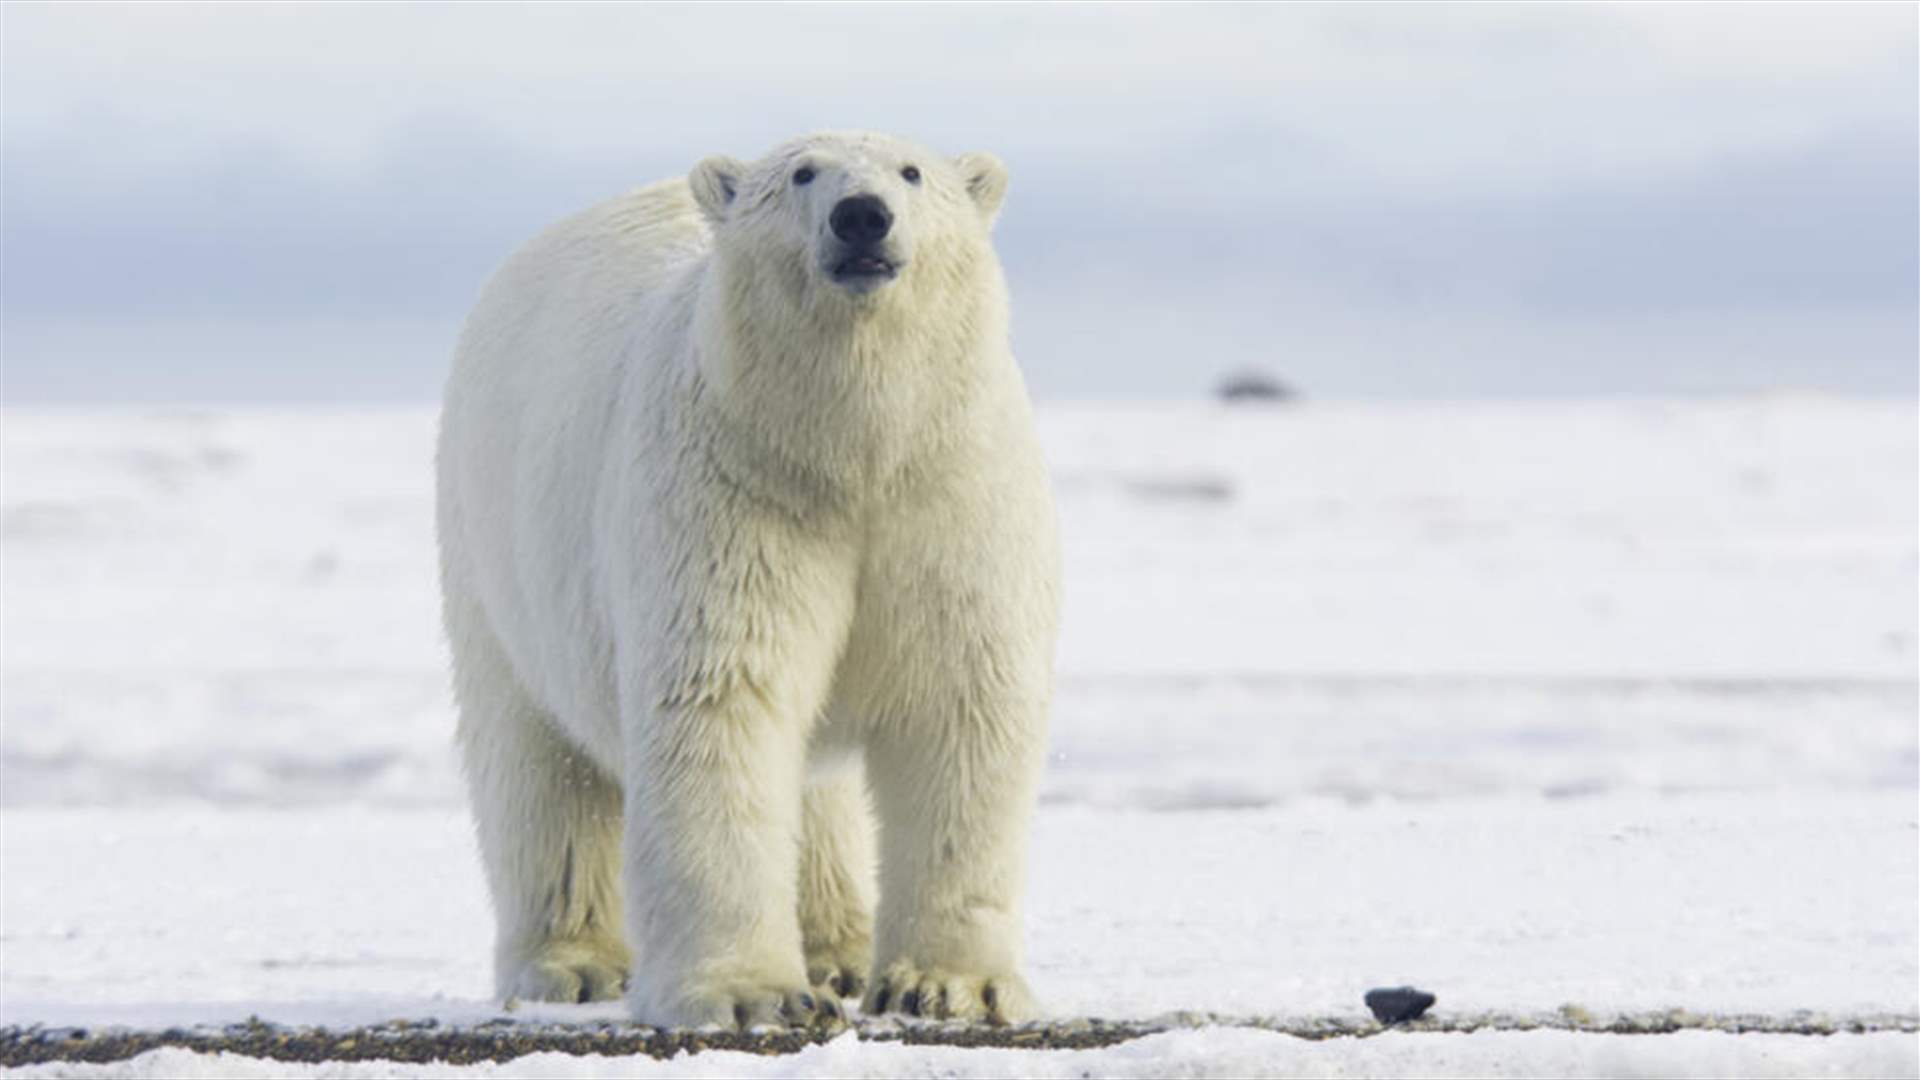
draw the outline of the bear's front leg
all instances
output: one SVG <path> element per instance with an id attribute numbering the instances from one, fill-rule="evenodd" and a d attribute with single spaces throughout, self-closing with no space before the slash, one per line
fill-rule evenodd
<path id="1" fill-rule="evenodd" d="M 626 855 L 631 934 L 636 960 L 631 981 L 635 1018 L 654 1025 L 746 1027 L 810 1022 L 817 1008 L 806 978 L 796 909 L 803 736 L 797 721 L 771 715 L 758 703 L 737 700 L 658 715 L 630 745 L 626 810 Z"/>
<path id="2" fill-rule="evenodd" d="M 890 728 L 874 736 L 869 748 L 869 771 L 880 817 L 882 882 L 873 979 L 863 1007 L 869 1012 L 897 1011 L 922 1016 L 1017 1024 L 1035 1015 L 1035 1005 L 1022 972 L 1022 911 L 1027 837 L 1044 750 L 1044 692 L 985 701 L 977 697 L 960 697 L 946 713 L 923 718 L 932 725 L 924 730 Z"/>
<path id="3" fill-rule="evenodd" d="M 880 902 L 876 920 L 874 972 L 865 1001 L 866 1010 L 1016 1024 L 1037 1010 L 1023 975 L 1023 901 L 1027 842 L 1044 757 L 1058 607 L 1058 558 L 1045 473 L 1029 434 L 1019 428 L 1026 410 L 1007 406 L 999 434 L 980 445 L 999 448 L 934 479 L 899 505 L 899 518 L 875 532 L 842 681 L 848 715 L 872 717 L 867 737 L 868 779 L 880 825 Z"/>
<path id="4" fill-rule="evenodd" d="M 736 506 L 713 518 L 731 527 L 694 537 L 695 559 L 636 561 L 631 605 L 615 611 L 629 620 L 618 659 L 625 762 L 625 896 L 634 961 L 629 983 L 633 1015 L 642 1023 L 669 1026 L 804 1024 L 832 1014 L 808 987 L 798 912 L 802 799 L 809 732 L 822 707 L 844 639 L 852 593 L 852 564 L 841 547 Z M 672 567 L 678 576 L 649 578 L 648 567 Z"/>

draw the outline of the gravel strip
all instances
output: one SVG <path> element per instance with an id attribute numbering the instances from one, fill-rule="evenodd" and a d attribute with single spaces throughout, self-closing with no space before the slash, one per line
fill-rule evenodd
<path id="1" fill-rule="evenodd" d="M 654 1028 L 609 1022 L 574 1025 L 500 1019 L 466 1027 L 404 1020 L 350 1029 L 284 1026 L 254 1017 L 243 1023 L 160 1030 L 24 1026 L 0 1027 L 0 1066 L 11 1067 L 55 1061 L 111 1062 L 166 1046 L 296 1062 L 391 1060 L 406 1063 L 505 1061 L 536 1052 L 668 1058 L 681 1053 L 720 1049 L 771 1055 L 790 1053 L 837 1036 L 846 1028 L 739 1032 Z M 1839 1033 L 1920 1032 L 1920 1016 L 1905 1014 L 1841 1016 L 1812 1012 L 1771 1015 L 1702 1014 L 1679 1010 L 1598 1017 L 1575 1005 L 1551 1014 L 1442 1015 L 1388 1027 L 1367 1018 L 1263 1018 L 1180 1012 L 1142 1021 L 1070 1020 L 1010 1027 L 863 1019 L 852 1025 L 862 1040 L 970 1047 L 1033 1049 L 1094 1049 L 1168 1030 L 1213 1026 L 1256 1028 L 1311 1039 L 1370 1036 L 1389 1030 L 1444 1033 L 1549 1030 L 1618 1034 L 1660 1034 L 1689 1030 L 1822 1036 Z"/>

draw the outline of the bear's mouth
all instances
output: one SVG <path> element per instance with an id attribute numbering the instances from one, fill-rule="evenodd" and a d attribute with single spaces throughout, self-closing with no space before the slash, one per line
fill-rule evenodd
<path id="1" fill-rule="evenodd" d="M 841 282 L 870 282 L 895 277 L 898 267 L 891 261 L 875 252 L 857 252 L 846 256 L 833 266 L 831 273 L 834 279 Z"/>

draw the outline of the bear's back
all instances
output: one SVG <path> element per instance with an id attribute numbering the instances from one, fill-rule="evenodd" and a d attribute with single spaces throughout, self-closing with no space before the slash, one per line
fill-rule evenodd
<path id="1" fill-rule="evenodd" d="M 625 365 L 643 360 L 634 342 L 662 345 L 659 324 L 674 322 L 676 310 L 691 303 L 692 272 L 711 248 L 711 233 L 683 178 L 644 186 L 575 214 L 548 228 L 509 257 L 486 285 L 461 334 L 445 395 L 439 445 L 440 531 L 446 574 L 475 598 L 512 656 L 520 678 L 548 709 L 574 718 L 606 712 L 605 690 L 583 674 L 604 668 L 604 644 L 574 620 L 593 609 L 593 559 L 584 544 L 606 451 L 612 403 L 620 397 Z"/>

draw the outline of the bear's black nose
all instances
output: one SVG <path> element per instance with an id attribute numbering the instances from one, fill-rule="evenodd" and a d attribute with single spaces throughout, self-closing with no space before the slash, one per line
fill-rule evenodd
<path id="1" fill-rule="evenodd" d="M 831 211 L 829 223 L 834 235 L 846 243 L 857 245 L 872 244 L 886 237 L 890 229 L 892 216 L 882 199 L 872 195 L 859 195 L 842 199 Z"/>

